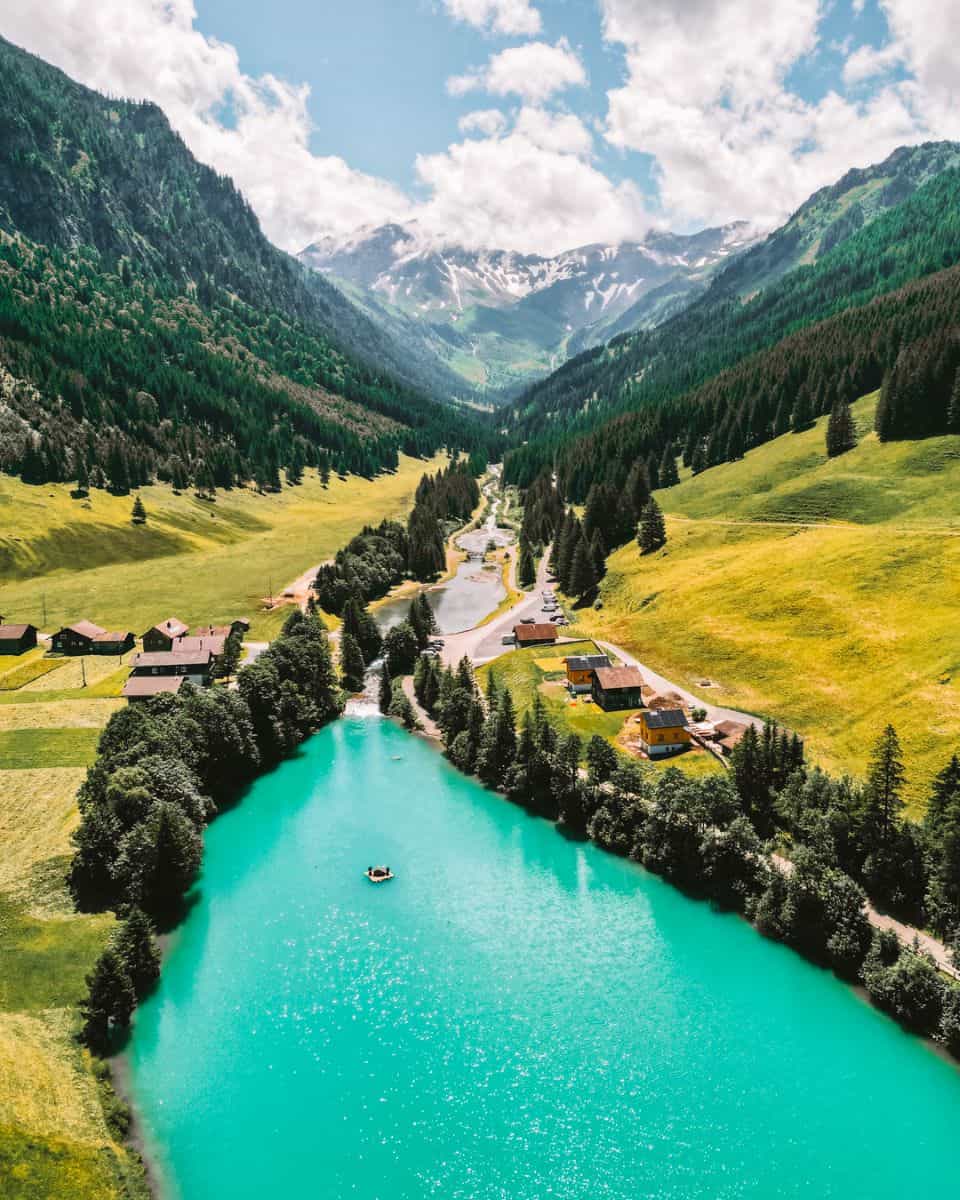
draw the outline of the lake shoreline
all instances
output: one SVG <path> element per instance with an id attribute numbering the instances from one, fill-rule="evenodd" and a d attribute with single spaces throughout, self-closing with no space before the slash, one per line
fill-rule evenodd
<path id="1" fill-rule="evenodd" d="M 796 954 L 783 952 L 791 948 L 784 946 L 779 952 L 775 943 L 766 938 L 757 938 L 755 929 L 740 936 L 732 931 L 750 923 L 742 920 L 728 924 L 727 917 L 741 915 L 702 903 L 702 897 L 692 896 L 683 889 L 670 885 L 671 881 L 631 860 L 609 852 L 601 855 L 595 853 L 605 848 L 584 839 L 576 839 L 569 851 L 561 848 L 573 841 L 555 826 L 550 830 L 545 829 L 548 818 L 539 817 L 511 801 L 509 805 L 498 803 L 507 797 L 498 792 L 489 805 L 482 803 L 482 794 L 489 794 L 492 789 L 483 788 L 482 793 L 472 791 L 481 784 L 458 771 L 443 755 L 439 760 L 432 753 L 428 759 L 437 763 L 437 780 L 453 779 L 451 794 L 436 793 L 430 782 L 434 773 L 424 769 L 427 759 L 414 750 L 416 739 L 411 743 L 399 738 L 399 731 L 394 722 L 364 714 L 347 712 L 347 719 L 333 722 L 305 743 L 304 766 L 295 769 L 292 776 L 276 782 L 281 793 L 295 794 L 300 802 L 288 812 L 279 810 L 272 804 L 272 790 L 254 798 L 258 800 L 254 813 L 242 805 L 233 811 L 241 820 L 234 820 L 232 830 L 215 825 L 217 843 L 211 863 L 212 878 L 210 878 L 206 903 L 216 901 L 217 924 L 207 931 L 207 919 L 197 913 L 200 926 L 188 931 L 188 942 L 193 942 L 181 951 L 184 956 L 174 967 L 174 977 L 168 977 L 168 964 L 165 962 L 163 987 L 175 998 L 178 1010 L 184 1003 L 200 1012 L 211 1010 L 203 990 L 221 971 L 209 955 L 216 955 L 216 944 L 207 944 L 211 933 L 218 933 L 216 941 L 222 947 L 222 939 L 235 940 L 231 930 L 247 931 L 247 923 L 221 906 L 225 903 L 229 906 L 237 878 L 242 879 L 248 870 L 255 871 L 257 876 L 250 876 L 249 901 L 254 907 L 251 911 L 261 912 L 269 925 L 276 927 L 269 941 L 279 947 L 284 944 L 293 947 L 290 965 L 299 974 L 305 964 L 304 953 L 327 955 L 331 971 L 345 969 L 352 979 L 354 951 L 347 948 L 354 944 L 349 930 L 356 929 L 355 906 L 377 921 L 376 928 L 364 933 L 365 923 L 359 929 L 362 945 L 369 944 L 377 958 L 389 954 L 389 944 L 383 942 L 386 929 L 392 927 L 391 913 L 395 905 L 419 904 L 421 894 L 430 913 L 433 902 L 429 897 L 434 890 L 444 891 L 443 872 L 448 869 L 458 873 L 461 869 L 459 858 L 473 864 L 468 868 L 471 876 L 476 871 L 486 872 L 485 856 L 481 850 L 474 850 L 473 838 L 456 832 L 463 827 L 479 831 L 502 827 L 506 834 L 500 852 L 489 860 L 489 869 L 494 872 L 488 884 L 495 888 L 495 880 L 502 872 L 521 871 L 522 891 L 512 893 L 512 903 L 504 910 L 497 899 L 495 890 L 491 898 L 494 912 L 500 912 L 504 920 L 524 926 L 527 908 L 547 880 L 551 889 L 562 882 L 560 907 L 550 919 L 563 921 L 581 911 L 581 902 L 575 898 L 580 894 L 576 881 L 579 871 L 572 865 L 584 858 L 591 864 L 585 880 L 600 873 L 589 894 L 594 895 L 593 887 L 599 887 L 593 903 L 599 903 L 609 885 L 599 881 L 619 879 L 624 890 L 622 913 L 648 931 L 644 936 L 652 937 L 654 946 L 670 946 L 678 931 L 672 914 L 688 914 L 698 931 L 708 936 L 695 935 L 691 960 L 699 980 L 696 985 L 698 995 L 710 1010 L 717 1004 L 726 1005 L 726 989 L 734 986 L 736 993 L 752 1009 L 761 994 L 756 987 L 755 971 L 744 969 L 734 961 L 727 961 L 721 948 L 731 937 L 748 955 L 748 962 L 769 964 L 762 993 L 766 998 L 757 1013 L 766 1022 L 770 988 L 786 987 L 785 995 L 790 996 L 794 985 L 777 984 L 776 980 L 792 980 L 796 976 L 801 985 L 800 997 L 807 991 L 812 995 L 830 998 L 840 1012 L 846 1012 L 844 1021 L 851 1021 L 868 1039 L 879 1038 L 881 1045 L 902 1048 L 896 1052 L 922 1068 L 923 1060 L 918 1060 L 910 1047 L 916 1045 L 917 1038 L 904 1034 L 884 1015 L 865 1002 L 862 989 L 855 989 L 856 1014 L 862 1010 L 863 1016 L 851 1015 L 850 1002 L 842 999 L 849 989 L 836 987 L 841 981 L 826 968 L 811 964 Z M 321 875 L 310 877 L 320 881 L 330 875 L 328 869 L 312 865 L 315 854 L 345 856 L 339 847 L 340 836 L 331 837 L 327 831 L 337 827 L 338 813 L 352 813 L 356 797 L 365 795 L 376 797 L 364 805 L 365 811 L 359 814 L 359 825 L 367 829 L 366 822 L 372 817 L 369 835 L 373 838 L 372 861 L 376 861 L 376 846 L 382 834 L 386 834 L 384 860 L 400 866 L 397 883 L 389 886 L 399 890 L 359 889 L 352 878 L 354 860 L 359 861 L 355 849 L 347 849 L 345 865 L 346 875 L 342 877 L 343 863 L 339 869 L 344 885 L 354 898 L 342 913 L 342 920 L 329 927 L 322 898 L 311 896 L 305 908 L 309 923 L 300 929 L 295 922 L 296 910 L 290 910 L 291 900 L 300 893 L 295 881 L 289 879 L 287 868 L 282 868 L 283 888 L 280 892 L 271 891 L 268 878 L 259 879 L 270 861 L 276 835 L 292 845 L 308 844 L 315 848 L 310 851 L 305 866 L 310 871 L 321 869 Z M 341 1087 L 349 1087 L 349 1078 L 363 1065 L 356 1061 L 355 1068 L 348 1066 L 349 1076 L 342 1076 L 335 1063 L 328 1063 L 324 1049 L 330 1037 L 340 1036 L 330 1032 L 330 1021 L 336 1028 L 351 1030 L 351 1012 L 354 1005 L 348 1001 L 352 988 L 343 991 L 339 983 L 332 995 L 341 997 L 338 1006 L 331 1009 L 316 988 L 322 985 L 313 979 L 312 971 L 302 1001 L 315 998 L 323 1014 L 307 1031 L 312 1050 L 307 1059 L 298 1058 L 295 1074 L 307 1069 L 315 1057 L 319 1063 L 320 1076 L 328 1081 L 324 1084 L 339 1098 Z M 383 993 L 378 989 L 362 1007 L 370 1024 L 370 1034 L 377 1041 L 386 1037 L 392 1040 L 399 1038 L 402 1044 L 407 1021 L 396 1021 L 392 1013 L 397 1004 L 414 1018 L 416 1030 L 420 1018 L 416 1016 L 417 1007 L 409 1008 L 403 999 L 395 995 L 395 987 L 403 988 L 403 979 L 419 990 L 422 985 L 416 981 L 429 978 L 432 969 L 426 945 L 417 953 L 415 962 L 406 962 L 400 977 L 395 978 L 396 969 L 385 962 L 383 968 L 391 983 Z M 152 1094 L 154 1110 L 159 1099 L 168 1122 L 177 1123 L 176 1104 L 192 1094 L 189 1080 L 180 1081 L 176 1062 L 167 1062 L 164 1049 L 165 1042 L 176 1036 L 173 1030 L 167 1032 L 164 1045 L 158 1045 L 154 1054 L 142 1048 L 136 1071 L 144 1070 L 144 1053 L 147 1061 L 163 1069 L 156 1082 L 163 1085 L 159 1091 L 143 1078 L 134 1093 L 144 1101 Z M 182 1177 L 177 1173 L 178 1155 L 184 1154 L 183 1144 L 168 1160 L 166 1139 L 159 1130 L 157 1136 L 163 1138 L 164 1154 L 161 1160 L 143 1132 L 148 1127 L 150 1101 L 142 1116 L 135 1102 L 134 1109 L 140 1127 L 138 1145 L 146 1160 L 149 1160 L 157 1200 L 173 1200 L 174 1190 L 164 1191 L 164 1174 L 160 1162 L 168 1165 L 180 1190 L 178 1194 L 191 1198 L 207 1194 L 194 1183 L 189 1175 Z M 433 845 L 434 838 L 426 841 L 415 831 L 418 824 L 415 816 L 411 826 L 405 795 L 392 795 L 396 787 L 409 789 L 410 798 L 428 793 L 432 796 L 425 810 L 441 814 L 444 825 L 450 823 L 451 846 L 459 846 L 459 850 L 451 850 L 452 858 L 447 862 L 448 850 L 442 845 Z M 393 1105 L 409 1091 L 409 1078 L 396 1079 L 396 1093 L 384 1091 L 387 1081 L 375 1085 L 378 1089 L 373 1096 L 388 1095 L 389 1103 L 383 1110 L 373 1105 L 368 1118 L 373 1121 L 371 1128 L 380 1128 L 382 1122 L 386 1145 L 389 1144 Z M 263 1013 L 275 1009 L 277 1002 L 256 1000 L 249 1017 L 241 1022 L 241 1029 L 257 1029 L 258 1047 L 255 1054 L 266 1069 L 266 1063 L 276 1063 L 276 1050 L 259 1047 L 259 1037 L 267 1036 L 268 1030 L 263 1025 Z M 613 948 L 621 945 L 623 936 L 633 941 L 618 925 L 618 934 L 607 921 L 603 938 L 611 938 L 610 951 L 614 953 L 618 978 L 626 971 L 624 999 L 630 994 L 629 981 L 637 967 L 633 966 L 634 954 L 621 961 L 620 953 Z M 449 928 L 453 913 L 470 913 L 477 903 L 473 889 L 465 883 L 459 898 L 448 895 L 445 906 L 452 906 L 436 928 Z M 391 840 L 390 820 L 380 818 L 381 805 L 399 806 L 401 824 L 408 831 L 407 841 L 417 849 L 403 850 Z M 503 947 L 505 954 L 512 955 L 508 929 L 501 930 L 499 920 L 487 923 L 485 918 L 480 919 L 484 937 L 492 939 L 491 946 Z M 387 777 L 397 782 L 387 792 L 377 787 L 372 794 L 365 783 L 366 771 L 378 760 Z M 796 1038 L 802 1035 L 791 1033 L 789 1026 L 783 1026 L 777 1036 L 786 1040 L 778 1053 L 789 1066 L 796 1056 Z M 890 1090 L 891 1078 L 888 1074 L 884 1083 L 885 1069 L 881 1056 L 876 1065 L 876 1077 L 871 1074 L 874 1060 L 860 1071 L 864 1077 L 877 1082 L 881 1090 Z M 359 752 L 364 758 L 358 774 L 351 762 L 337 764 L 343 753 L 345 744 L 355 744 L 360 739 Z M 228 1007 L 241 1000 L 245 1009 L 248 998 L 242 978 L 230 979 L 227 994 L 235 998 Z M 630 1005 L 639 1004 L 639 1012 L 652 1008 L 648 1019 L 659 1020 L 656 1015 L 660 1002 L 655 988 L 641 1004 L 639 998 Z M 211 1073 L 202 1075 L 213 1083 L 219 1079 L 217 1061 L 230 1062 L 216 1053 L 209 1063 L 198 1064 L 198 1070 Z M 417 1064 L 426 1081 L 430 1081 L 431 1042 L 415 1042 L 428 1060 Z M 406 1158 L 397 1159 L 398 1194 L 405 1197 L 413 1194 L 403 1188 L 402 1181 L 410 1171 Z M 577 1038 L 568 1038 L 560 1033 L 556 1053 L 580 1053 Z M 276 1111 L 278 1125 L 271 1137 L 280 1138 L 279 1148 L 290 1134 L 280 1132 L 290 1118 L 285 1109 Z M 291 1005 L 290 1017 L 297 1019 L 297 994 L 288 995 L 287 988 L 280 985 L 278 996 L 284 996 L 283 1005 Z M 152 1046 L 156 1035 L 157 1013 L 150 1013 L 148 1024 L 150 1032 L 138 1028 Z M 349 1193 L 335 1175 L 329 1183 L 329 1196 L 338 1197 Z M 330 779 L 337 777 L 338 770 L 347 791 L 338 800 L 336 790 L 331 791 Z M 828 1045 L 840 1035 L 835 1029 L 825 1039 L 813 1029 L 808 1032 L 811 1039 L 824 1041 Z M 218 868 L 224 875 L 224 882 L 231 882 L 226 895 L 220 895 L 216 878 Z M 663 1193 L 668 1196 L 694 1195 L 695 1178 L 690 1180 L 689 1190 L 675 1192 L 672 1189 Z M 525 848 L 518 861 L 508 850 L 519 839 Z M 570 943 L 578 947 L 575 957 L 592 953 L 588 942 Z M 265 847 L 250 838 L 254 828 L 259 832 L 262 828 L 266 839 Z M 771 1031 L 757 1033 L 760 1040 L 752 1053 L 761 1055 L 761 1046 Z M 196 1167 L 202 1178 L 218 1168 L 201 1164 Z M 203 1026 L 193 1031 L 203 1046 L 208 1045 Z M 234 864 L 234 848 L 245 847 L 243 861 Z M 609 1177 L 621 1179 L 611 1194 L 619 1198 L 623 1194 L 619 1188 L 626 1187 L 619 1175 Z M 193 1115 L 188 1141 L 199 1136 Z M 801 1085 L 798 1101 L 795 1094 L 788 1107 L 795 1103 L 806 1104 Z M 522 1187 L 511 1194 L 525 1198 L 533 1193 Z M 428 995 L 424 1000 L 427 1009 L 432 1010 L 437 1002 Z M 462 798 L 481 802 L 461 805 L 456 803 L 462 789 Z M 934 1049 L 938 1064 L 943 1065 L 943 1054 L 936 1047 L 923 1046 Z M 816 1085 L 829 1090 L 833 1085 L 821 1077 Z M 356 1050 L 347 1051 L 347 1064 L 355 1062 Z M 269 979 L 258 966 L 252 978 Z M 546 959 L 559 967 L 560 961 L 546 951 Z M 195 1149 L 187 1152 L 195 1156 L 207 1153 L 201 1150 L 198 1142 Z M 325 1144 L 324 1154 L 336 1154 L 340 1151 Z M 714 972 L 723 964 L 723 977 L 714 979 Z M 307 929 L 312 931 L 308 943 L 300 942 Z M 572 1011 L 579 1011 L 575 995 L 571 999 Z M 663 1035 L 670 1046 L 675 1044 L 665 1029 Z M 508 1054 L 501 1069 L 509 1070 L 510 1057 Z M 536 973 L 543 970 L 536 963 L 528 966 Z M 211 1012 L 210 1022 L 217 1024 L 216 1009 Z M 723 1054 L 724 1040 L 717 1044 L 716 1051 Z M 379 920 L 387 921 L 384 931 L 379 931 Z M 229 1152 L 221 1147 L 212 1151 L 221 1155 Z M 452 929 L 457 929 L 461 918 L 453 919 Z M 289 1048 L 300 1045 L 300 1039 L 295 1037 Z M 211 1139 L 211 1147 L 218 1141 L 215 1130 Z M 655 902 L 654 911 L 646 916 L 651 902 Z M 190 1049 L 183 1047 L 183 1055 L 189 1059 Z M 805 969 L 811 965 L 818 967 L 812 974 Z M 825 1050 L 814 1052 L 814 1057 L 823 1057 Z M 595 1141 L 588 1142 L 595 1150 L 601 1144 Z M 722 1190 L 718 1194 L 725 1197 L 734 1193 Z M 286 1040 L 296 1025 L 289 1028 L 283 1039 Z M 339 1004 L 347 1005 L 339 1018 Z M 449 1020 L 459 1021 L 455 1013 L 450 1013 Z M 270 1154 L 283 1153 L 276 1145 Z M 522 1124 L 526 1119 L 522 1114 L 515 1115 Z M 846 1195 L 851 1193 L 829 1191 L 828 1194 Z M 527 880 L 527 872 L 531 867 L 535 873 Z M 749 1187 L 745 1195 L 758 1194 Z M 220 1195 L 219 1191 L 210 1193 L 214 1200 Z M 365 1088 L 359 1087 L 358 1097 L 362 1097 Z M 331 805 L 340 805 L 339 810 L 331 811 Z M 798 998 L 801 1009 L 805 1008 L 804 1000 Z M 458 944 L 469 947 L 470 939 Z M 229 1092 L 223 1101 L 229 1107 Z M 539 973 L 545 987 L 547 977 Z M 183 991 L 186 980 L 191 991 Z M 531 1178 L 535 1178 L 535 1167 L 531 1167 Z M 890 1196 L 886 1190 L 874 1194 Z M 687 1044 L 689 1039 L 681 1038 L 680 1044 Z M 943 1093 L 948 1098 L 953 1094 L 949 1090 Z M 176 1011 L 171 1018 L 181 1019 Z M 549 985 L 549 992 L 554 993 L 553 985 Z M 712 1034 L 707 1045 L 713 1045 Z M 709 1080 L 705 1086 L 710 1095 Z M 337 912 L 342 902 L 336 901 Z M 516 1003 L 520 1003 L 521 987 Z M 229 1085 L 229 1076 L 222 1080 Z M 799 1193 L 788 1191 L 790 1197 Z M 231 961 L 237 954 L 230 952 Z M 317 1114 L 322 1119 L 322 1107 Z M 238 1194 L 253 1194 L 242 1190 Z M 691 1151 L 699 1156 L 701 1150 Z M 245 941 L 248 933 L 241 933 Z M 688 1044 L 696 1047 L 696 1040 Z M 167 1094 L 172 1087 L 175 1094 Z M 557 1152 L 564 1156 L 562 1147 Z M 374 754 L 372 759 L 366 747 Z M 726 1021 L 721 1028 L 728 1029 Z M 431 1085 L 426 1083 L 428 1094 Z"/>

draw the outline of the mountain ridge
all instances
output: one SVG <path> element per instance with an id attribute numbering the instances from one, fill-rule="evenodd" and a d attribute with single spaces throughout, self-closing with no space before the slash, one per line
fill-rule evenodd
<path id="1" fill-rule="evenodd" d="M 334 281 L 381 320 L 414 319 L 439 354 L 447 344 L 448 361 L 476 386 L 488 389 L 516 387 L 583 347 L 605 340 L 629 312 L 633 325 L 656 324 L 661 315 L 704 291 L 714 271 L 757 238 L 746 222 L 736 222 L 688 235 L 654 231 L 642 241 L 587 244 L 549 257 L 495 249 L 471 250 L 456 245 L 438 246 L 422 238 L 414 225 L 391 224 L 363 229 L 348 239 L 324 238 L 299 253 L 298 259 Z M 458 352 L 495 364 L 490 379 L 479 379 L 457 359 Z"/>

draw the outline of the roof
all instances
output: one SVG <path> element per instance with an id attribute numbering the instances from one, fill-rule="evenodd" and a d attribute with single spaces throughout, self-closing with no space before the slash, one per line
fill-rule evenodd
<path id="1" fill-rule="evenodd" d="M 177 638 L 173 644 L 172 651 L 176 653 L 189 653 L 208 650 L 215 656 L 221 656 L 224 651 L 226 636 L 193 636 Z"/>
<path id="2" fill-rule="evenodd" d="M 591 656 L 568 656 L 565 660 L 568 670 L 583 671 L 610 667 L 610 661 L 607 655 L 595 655 Z"/>
<path id="3" fill-rule="evenodd" d="M 158 694 L 177 694 L 185 681 L 185 676 L 139 676 L 133 675 L 128 678 L 122 690 L 123 697 L 132 698 L 148 696 Z"/>
<path id="4" fill-rule="evenodd" d="M 171 617 L 153 626 L 148 632 L 158 632 L 172 638 L 180 637 L 184 635 L 188 632 L 189 628 L 185 623 L 175 617 Z"/>
<path id="5" fill-rule="evenodd" d="M 135 670 L 141 668 L 180 666 L 208 666 L 213 655 L 211 649 L 207 648 L 202 650 L 155 652 L 140 653 L 135 656 L 132 665 Z"/>
<path id="6" fill-rule="evenodd" d="M 535 624 L 519 624 L 514 627 L 514 631 L 517 641 L 532 641 L 555 640 L 557 636 L 557 627 L 553 624 Z"/>
<path id="7" fill-rule="evenodd" d="M 82 620 L 66 627 L 64 629 L 77 634 L 92 639 L 107 631 L 89 621 Z"/>
<path id="8" fill-rule="evenodd" d="M 744 733 L 747 727 L 745 724 L 731 720 L 726 720 L 715 723 L 715 728 L 718 734 L 722 736 L 730 736 Z"/>
<path id="9" fill-rule="evenodd" d="M 128 639 L 134 637 L 133 632 L 103 632 L 94 636 L 92 640 L 98 643 L 121 643 Z"/>
<path id="10" fill-rule="evenodd" d="M 663 709 L 645 712 L 643 717 L 648 728 L 653 729 L 678 728 L 686 728 L 688 723 L 685 715 L 681 709 Z"/>
<path id="11" fill-rule="evenodd" d="M 608 667 L 595 670 L 595 677 L 599 685 L 604 691 L 625 689 L 642 688 L 643 678 L 639 670 L 634 667 L 622 667 L 616 668 Z"/>
<path id="12" fill-rule="evenodd" d="M 0 624 L 0 640 L 18 639 L 24 636 L 34 626 L 27 624 Z"/>
<path id="13" fill-rule="evenodd" d="M 218 637 L 224 639 L 228 638 L 233 632 L 233 626 L 229 625 L 211 626 L 203 626 L 193 629 L 191 636 L 193 638 L 201 638 Z"/>

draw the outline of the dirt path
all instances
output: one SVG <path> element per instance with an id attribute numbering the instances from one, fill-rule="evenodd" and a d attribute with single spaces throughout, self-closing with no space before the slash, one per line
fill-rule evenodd
<path id="1" fill-rule="evenodd" d="M 421 706 L 415 694 L 413 676 L 404 676 L 402 680 L 402 687 L 405 695 L 410 702 L 423 728 L 423 735 L 429 739 L 438 742 L 442 742 L 442 734 L 438 725 Z"/>
<path id="2" fill-rule="evenodd" d="M 912 948 L 915 944 L 934 961 L 939 970 L 956 980 L 960 981 L 960 972 L 951 962 L 949 950 L 944 944 L 923 931 L 880 912 L 867 899 L 865 909 L 869 924 L 880 930 L 892 930 L 907 949 Z M 775 854 L 770 856 L 772 864 L 785 875 L 791 875 L 794 869 L 794 864 L 783 856 Z"/>

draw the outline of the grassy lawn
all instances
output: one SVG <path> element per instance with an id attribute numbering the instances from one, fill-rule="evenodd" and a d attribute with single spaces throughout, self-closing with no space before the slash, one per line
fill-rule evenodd
<path id="1" fill-rule="evenodd" d="M 38 647 L 12 660 L 16 664 L 8 669 L 0 669 L 0 691 L 15 691 L 41 677 L 65 666 L 68 660 L 64 658 L 50 658 L 44 657 L 43 647 Z M 0 658 L 0 663 L 6 661 Z"/>
<path id="2" fill-rule="evenodd" d="M 743 461 L 714 468 L 658 495 L 668 517 L 668 543 L 662 552 L 641 559 L 632 543 L 611 556 L 602 590 L 603 609 L 579 611 L 577 630 L 621 644 L 656 670 L 710 701 L 773 717 L 804 734 L 811 758 L 835 772 L 862 773 L 873 741 L 885 723 L 892 720 L 904 744 L 912 812 L 920 813 L 929 781 L 960 743 L 960 610 L 955 600 L 960 576 L 960 437 L 881 445 L 869 431 L 877 397 L 871 395 L 853 406 L 864 439 L 854 451 L 832 461 L 824 453 L 824 420 L 806 434 L 790 434 L 749 453 Z"/>
<path id="3" fill-rule="evenodd" d="M 406 517 L 420 475 L 441 465 L 403 457 L 398 473 L 373 480 L 333 478 L 325 490 L 313 471 L 300 487 L 286 487 L 278 495 L 259 495 L 248 488 L 219 493 L 215 503 L 197 500 L 191 493 L 177 496 L 163 484 L 140 490 L 149 517 L 146 526 L 130 525 L 131 497 L 117 497 L 96 491 L 85 501 L 72 500 L 68 485 L 29 486 L 7 476 L 0 477 L 0 609 L 8 619 L 32 622 L 47 631 L 83 616 L 107 628 L 131 629 L 138 635 L 158 620 L 175 613 L 189 623 L 221 623 L 244 614 L 252 619 L 251 640 L 265 639 L 277 630 L 288 613 L 282 609 L 260 615 L 264 596 L 277 595 L 302 572 L 328 558 L 365 525 L 389 517 Z"/>
<path id="4" fill-rule="evenodd" d="M 4 772 L 24 769 L 89 766 L 94 760 L 99 733 L 97 728 L 75 728 L 33 728 L 0 730 L 0 760 Z"/>

